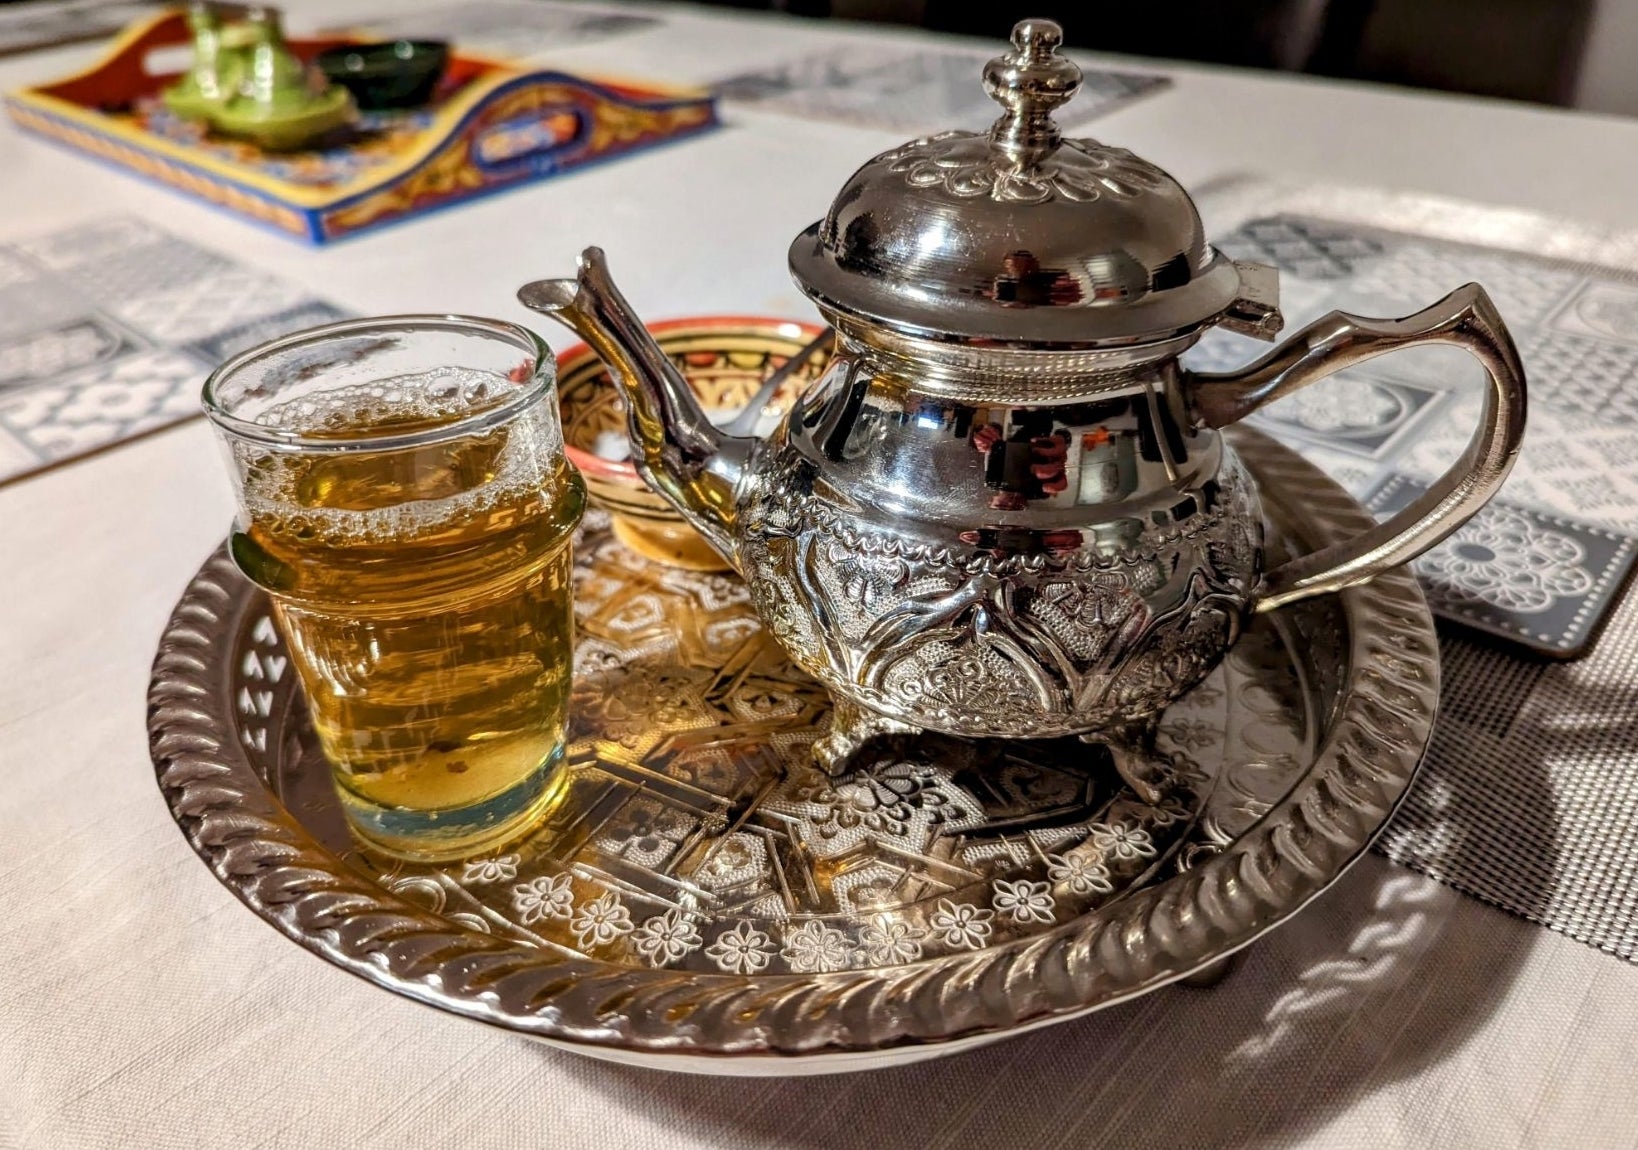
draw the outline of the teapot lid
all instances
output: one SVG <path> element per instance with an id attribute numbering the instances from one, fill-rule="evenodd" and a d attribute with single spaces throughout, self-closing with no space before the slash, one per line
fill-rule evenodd
<path id="1" fill-rule="evenodd" d="M 1218 319 L 1236 329 L 1272 338 L 1280 325 L 1270 270 L 1236 263 L 1207 244 L 1199 214 L 1187 192 L 1168 173 L 1124 149 L 1062 136 L 1051 114 L 1081 86 L 1081 70 L 1058 52 L 1063 30 L 1051 20 L 1020 21 L 1011 32 L 1014 51 L 989 61 L 982 74 L 986 91 L 1006 110 L 987 132 L 952 131 L 916 140 L 874 157 L 847 181 L 825 217 L 796 238 L 788 258 L 797 285 L 823 308 L 913 335 L 1016 344 L 1086 346 L 1107 342 L 1136 343 L 1171 338 Z"/>

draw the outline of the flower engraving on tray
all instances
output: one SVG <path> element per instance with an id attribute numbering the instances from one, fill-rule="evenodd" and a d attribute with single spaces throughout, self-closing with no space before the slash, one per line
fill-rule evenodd
<path id="1" fill-rule="evenodd" d="M 737 886 L 766 872 L 766 848 L 758 838 L 742 833 L 735 833 L 718 840 L 711 850 L 707 859 L 695 869 L 693 876 L 695 880 L 710 889 L 722 889 Z"/>
<path id="2" fill-rule="evenodd" d="M 993 931 L 994 911 L 967 903 L 957 904 L 941 897 L 928 921 L 932 934 L 945 945 L 955 949 L 977 950 L 987 945 Z"/>
<path id="3" fill-rule="evenodd" d="M 873 966 L 886 966 L 915 961 L 922 956 L 922 942 L 926 932 L 915 930 L 909 923 L 883 916 L 860 927 L 860 946 L 866 964 Z"/>
<path id="4" fill-rule="evenodd" d="M 1053 922 L 1055 918 L 1054 903 L 1048 882 L 996 880 L 993 884 L 992 905 L 997 912 L 1019 925 Z"/>
<path id="5" fill-rule="evenodd" d="M 657 802 L 644 800 L 628 804 L 622 812 L 623 819 L 611 825 L 610 833 L 598 840 L 599 848 L 609 854 L 625 858 L 639 865 L 653 865 L 668 857 L 698 824 L 696 820 L 673 808 Z"/>
<path id="6" fill-rule="evenodd" d="M 568 918 L 572 912 L 574 899 L 571 887 L 572 879 L 567 873 L 537 877 L 513 888 L 512 903 L 521 923 L 528 925 L 543 920 Z"/>
<path id="7" fill-rule="evenodd" d="M 1505 506 L 1488 505 L 1449 540 L 1418 560 L 1419 569 L 1447 586 L 1455 594 L 1481 600 L 1503 609 L 1521 613 L 1534 613 L 1549 610 L 1562 598 L 1585 595 L 1593 589 L 1594 577 L 1584 564 L 1587 558 L 1585 547 L 1569 535 L 1551 530 Z"/>
<path id="8" fill-rule="evenodd" d="M 1132 824 L 1124 823 L 1092 824 L 1089 836 L 1091 843 L 1108 857 L 1117 860 L 1128 861 L 1140 858 L 1154 858 L 1158 852 L 1148 831 Z"/>
<path id="9" fill-rule="evenodd" d="M 1071 893 L 1082 896 L 1111 893 L 1114 888 L 1108 868 L 1102 863 L 1072 852 L 1065 854 L 1052 854 L 1047 856 L 1047 874 L 1050 881 L 1064 884 Z"/>
<path id="10" fill-rule="evenodd" d="M 461 880 L 463 884 L 485 884 L 511 880 L 517 878 L 519 859 L 518 854 L 510 853 L 493 857 L 473 860 L 465 863 Z"/>
<path id="11" fill-rule="evenodd" d="M 847 969 L 852 963 L 855 945 L 844 932 L 817 920 L 811 920 L 786 933 L 784 947 L 780 952 L 795 973 L 825 973 Z"/>
<path id="12" fill-rule="evenodd" d="M 1156 828 L 1166 828 L 1188 819 L 1195 813 L 1193 807 L 1173 796 L 1168 796 L 1159 803 L 1150 805 L 1145 812 L 1146 819 Z M 1207 777 L 1202 771 L 1201 778 L 1205 786 L 1210 787 Z"/>
<path id="13" fill-rule="evenodd" d="M 616 893 L 608 892 L 581 906 L 571 919 L 571 928 L 582 948 L 588 948 L 604 945 L 634 930 L 630 914 Z"/>
<path id="14" fill-rule="evenodd" d="M 877 771 L 856 774 L 834 781 L 828 779 L 796 786 L 790 793 L 794 801 L 816 805 L 823 810 L 805 819 L 822 839 L 832 839 L 846 831 L 859 827 L 882 834 L 904 837 L 917 815 L 928 815 L 933 823 L 965 817 L 971 804 L 955 803 L 947 781 L 938 770 L 926 763 L 900 762 Z"/>
<path id="15" fill-rule="evenodd" d="M 733 928 L 721 934 L 705 952 L 723 972 L 742 975 L 759 973 L 768 966 L 772 952 L 771 940 L 767 934 L 742 921 Z"/>
<path id="16" fill-rule="evenodd" d="M 631 934 L 631 944 L 636 953 L 653 965 L 659 966 L 678 961 L 699 947 L 702 941 L 696 917 L 679 908 L 673 908 L 660 915 L 649 918 Z"/>

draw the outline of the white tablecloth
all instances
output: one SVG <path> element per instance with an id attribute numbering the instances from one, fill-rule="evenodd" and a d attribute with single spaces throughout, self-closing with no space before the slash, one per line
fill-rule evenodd
<path id="1" fill-rule="evenodd" d="M 838 1079 L 743 1081 L 664 1076 L 583 1060 L 405 1002 L 344 976 L 259 924 L 199 864 L 166 814 L 148 764 L 142 703 L 155 641 L 176 595 L 227 525 L 231 501 L 208 432 L 196 423 L 0 490 L 0 1147 L 715 1146 L 1634 1146 L 1638 1131 L 1638 970 L 1372 857 L 1300 919 L 1253 947 L 1240 971 L 1215 990 L 1172 989 L 1093 1018 L 939 1063 Z M 278 273 L 358 312 L 467 311 L 524 319 L 511 294 L 524 280 L 566 272 L 583 243 L 602 242 L 631 300 L 647 317 L 706 312 L 809 313 L 784 274 L 784 250 L 859 163 L 894 138 L 839 126 L 744 116 L 712 136 L 474 204 L 328 249 L 307 249 L 0 128 L 0 239 L 29 234 L 115 211 L 132 212 Z M 1307 80 L 1176 67 L 1177 85 L 1090 126 L 1093 133 L 1141 152 L 1191 184 L 1240 169 L 1411 188 L 1638 228 L 1638 124 L 1617 119 Z M 869 30 L 666 9 L 666 25 L 548 57 L 573 67 L 680 81 L 704 80 Z M 58 75 L 95 54 L 79 48 L 17 58 L 0 65 L 3 87 Z M 349 8 L 292 2 L 297 21 L 338 20 Z"/>

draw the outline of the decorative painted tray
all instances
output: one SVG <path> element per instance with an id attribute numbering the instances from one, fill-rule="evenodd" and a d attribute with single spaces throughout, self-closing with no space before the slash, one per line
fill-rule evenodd
<path id="1" fill-rule="evenodd" d="M 362 114 L 357 132 L 347 144 L 288 154 L 269 153 L 247 143 L 215 137 L 166 110 L 158 95 L 186 67 L 191 40 L 183 14 L 172 12 L 131 27 L 91 69 L 58 82 L 14 91 L 5 100 L 18 126 L 140 176 L 162 183 L 275 230 L 319 244 L 709 129 L 717 124 L 714 102 L 705 94 L 619 84 L 515 66 L 456 50 L 433 102 L 423 109 Z M 290 47 L 305 60 L 348 39 L 290 40 Z"/>
<path id="2" fill-rule="evenodd" d="M 1071 742 L 929 740 L 886 747 L 876 763 L 835 780 L 812 767 L 808 747 L 825 727 L 827 700 L 763 632 L 737 578 L 654 566 L 591 523 L 580 545 L 577 573 L 578 638 L 567 800 L 535 836 L 503 852 L 444 866 L 413 866 L 362 853 L 349 841 L 267 603 L 220 552 L 197 575 L 175 612 L 157 655 L 149 703 L 152 750 L 161 788 L 185 835 L 217 877 L 259 915 L 302 946 L 379 986 L 445 1010 L 599 1057 L 702 1073 L 790 1074 L 859 1069 L 946 1054 L 1102 1008 L 1213 966 L 1302 908 L 1364 852 L 1406 791 L 1431 733 L 1438 683 L 1437 643 L 1421 591 L 1405 572 L 1256 619 L 1221 669 L 1163 717 L 1163 740 L 1192 759 L 1161 804 L 1141 803 L 1087 747 Z M 1263 488 L 1275 539 L 1313 548 L 1370 522 L 1354 500 L 1296 455 L 1253 431 L 1232 436 Z"/>

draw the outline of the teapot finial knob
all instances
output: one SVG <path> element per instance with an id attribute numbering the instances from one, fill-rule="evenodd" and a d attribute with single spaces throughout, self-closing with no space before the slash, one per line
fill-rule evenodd
<path id="1" fill-rule="evenodd" d="M 983 79 L 987 93 L 1007 110 L 990 129 L 990 141 L 1017 167 L 1029 168 L 1058 147 L 1062 134 L 1052 118 L 1052 111 L 1076 95 L 1083 76 L 1077 64 L 1058 53 L 1063 39 L 1062 26 L 1048 19 L 1026 19 L 1015 24 L 1011 36 L 1014 51 L 991 60 L 986 66 Z"/>

